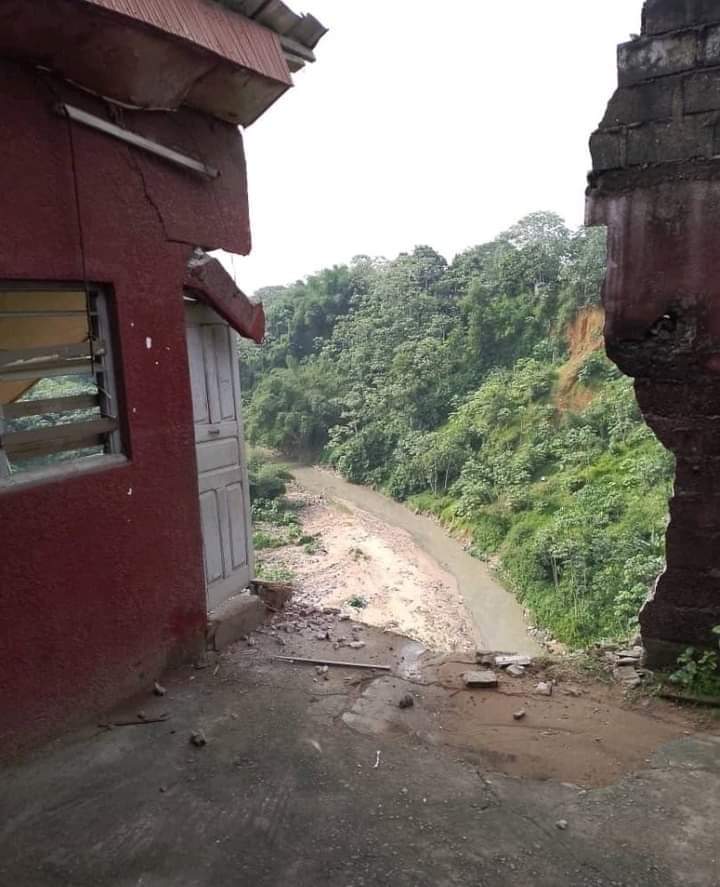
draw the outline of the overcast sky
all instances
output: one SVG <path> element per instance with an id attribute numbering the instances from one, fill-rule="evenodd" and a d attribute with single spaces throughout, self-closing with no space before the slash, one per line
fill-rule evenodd
<path id="1" fill-rule="evenodd" d="M 318 62 L 295 76 L 296 86 L 245 133 L 249 177 L 253 254 L 228 263 L 240 287 L 249 293 L 264 285 L 288 283 L 359 254 L 392 257 L 419 244 L 431 245 L 450 259 L 460 250 L 492 238 L 528 212 L 553 209 L 574 225 L 582 223 L 585 177 L 590 165 L 587 139 L 601 118 L 616 82 L 615 46 L 640 30 L 641 0 L 498 0 L 292 0 L 295 10 L 312 12 L 331 29 L 317 49 Z"/>

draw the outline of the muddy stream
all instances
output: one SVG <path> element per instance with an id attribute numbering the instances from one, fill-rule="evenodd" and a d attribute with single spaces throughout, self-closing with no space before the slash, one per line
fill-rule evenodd
<path id="1" fill-rule="evenodd" d="M 460 542 L 450 537 L 444 529 L 430 518 L 415 514 L 406 507 L 369 488 L 348 483 L 333 473 L 314 467 L 291 464 L 290 469 L 301 487 L 343 507 L 361 510 L 387 525 L 407 533 L 418 547 L 455 581 L 472 621 L 476 644 L 479 649 L 516 652 L 535 655 L 541 652 L 539 645 L 528 633 L 524 611 L 513 595 L 496 580 L 487 566 L 467 553 Z"/>

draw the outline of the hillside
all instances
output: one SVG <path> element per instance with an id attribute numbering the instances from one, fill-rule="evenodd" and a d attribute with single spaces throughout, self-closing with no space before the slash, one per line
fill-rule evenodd
<path id="1" fill-rule="evenodd" d="M 330 464 L 351 481 L 372 485 L 439 516 L 452 530 L 465 535 L 475 556 L 492 560 L 503 579 L 552 634 L 572 646 L 629 633 L 651 582 L 662 567 L 672 460 L 641 420 L 630 383 L 604 357 L 599 289 L 604 269 L 604 233 L 597 231 L 571 231 L 553 214 L 536 213 L 490 242 L 462 253 L 450 264 L 428 246 L 390 261 L 358 257 L 349 266 L 331 268 L 292 286 L 272 289 L 267 346 L 243 355 L 249 438 L 293 455 L 302 454 Z"/>

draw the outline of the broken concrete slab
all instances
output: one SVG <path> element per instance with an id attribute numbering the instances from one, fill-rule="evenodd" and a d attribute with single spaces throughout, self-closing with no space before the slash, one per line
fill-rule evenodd
<path id="1" fill-rule="evenodd" d="M 466 672 L 463 676 L 463 681 L 466 687 L 476 689 L 486 689 L 498 687 L 498 679 L 496 674 L 491 670 L 482 671 Z"/>
<path id="2" fill-rule="evenodd" d="M 514 665 L 516 666 L 527 667 L 531 665 L 532 661 L 531 657 L 524 655 L 497 655 L 494 660 L 495 665 L 500 668 L 507 668 Z"/>
<path id="3" fill-rule="evenodd" d="M 244 592 L 234 596 L 210 613 L 208 618 L 207 639 L 208 647 L 219 652 L 227 646 L 240 640 L 254 631 L 263 624 L 266 616 L 266 606 L 260 597 L 249 592 Z"/>

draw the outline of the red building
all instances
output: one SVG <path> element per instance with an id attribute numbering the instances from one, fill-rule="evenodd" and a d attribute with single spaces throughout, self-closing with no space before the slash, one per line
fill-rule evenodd
<path id="1" fill-rule="evenodd" d="M 0 0 L 0 183 L 3 203 L 0 230 L 0 741 L 5 749 L 51 733 L 70 718 L 103 708 L 149 684 L 170 663 L 193 655 L 204 647 L 207 610 L 247 584 L 252 566 L 237 370 L 232 329 L 259 342 L 263 333 L 263 309 L 250 303 L 207 251 L 219 248 L 245 256 L 251 247 L 242 127 L 252 123 L 291 86 L 291 74 L 309 60 L 325 29 L 311 16 L 299 16 L 275 0 Z"/>

